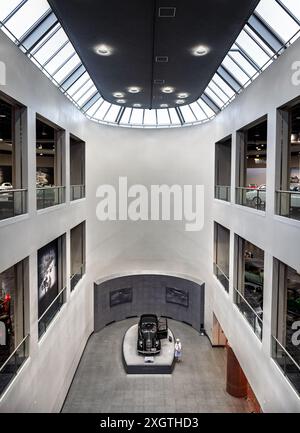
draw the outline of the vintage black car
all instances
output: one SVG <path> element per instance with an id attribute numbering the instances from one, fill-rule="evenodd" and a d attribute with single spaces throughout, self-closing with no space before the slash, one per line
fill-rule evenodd
<path id="1" fill-rule="evenodd" d="M 167 338 L 168 332 L 167 319 L 161 318 L 159 321 L 157 316 L 153 314 L 145 314 L 140 317 L 138 327 L 138 331 L 137 350 L 139 354 L 149 356 L 156 355 L 160 353 L 161 349 L 161 339 Z"/>

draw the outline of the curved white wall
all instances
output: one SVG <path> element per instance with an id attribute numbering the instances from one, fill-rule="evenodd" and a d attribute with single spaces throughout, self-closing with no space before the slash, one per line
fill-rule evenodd
<path id="1" fill-rule="evenodd" d="M 300 88 L 291 84 L 291 63 L 297 59 L 300 43 L 294 45 L 223 112 L 213 121 L 204 125 L 179 129 L 154 130 L 128 129 L 101 126 L 86 120 L 7 38 L 1 34 L 0 59 L 6 62 L 8 69 L 8 83 L 0 89 L 28 107 L 29 127 L 29 216 L 11 224 L 0 222 L 0 245 L 7 245 L 0 259 L 0 272 L 25 257 L 30 256 L 31 298 L 31 357 L 18 377 L 0 401 L 0 411 L 57 411 L 61 406 L 84 346 L 93 328 L 93 281 L 112 275 L 138 272 L 177 273 L 206 282 L 206 331 L 211 334 L 213 310 L 231 344 L 264 411 L 300 411 L 300 400 L 270 357 L 271 294 L 272 290 L 272 256 L 276 257 L 294 268 L 299 269 L 298 249 L 300 237 L 300 224 L 286 221 L 274 216 L 275 138 L 276 107 L 300 94 Z M 200 232 L 186 232 L 182 222 L 99 222 L 96 217 L 96 188 L 102 184 L 117 185 L 119 176 L 127 176 L 129 184 L 142 184 L 149 187 L 153 184 L 205 185 L 205 226 Z M 214 173 L 214 143 L 232 133 L 233 137 L 233 161 L 235 154 L 235 130 L 266 114 L 268 115 L 268 206 L 265 215 L 231 204 L 222 203 L 213 199 Z M 34 127 L 35 111 L 86 141 L 87 183 L 87 199 L 80 202 L 64 205 L 40 214 L 35 212 L 35 150 Z M 232 285 L 228 296 L 213 276 L 213 224 L 214 220 L 240 235 L 265 250 L 266 258 L 264 313 L 264 338 L 261 344 L 233 303 L 233 289 Z M 87 274 L 73 294 L 68 293 L 68 301 L 41 342 L 37 342 L 37 309 L 36 252 L 41 246 L 65 232 L 87 218 Z M 231 280 L 233 276 L 233 251 L 231 247 Z"/>

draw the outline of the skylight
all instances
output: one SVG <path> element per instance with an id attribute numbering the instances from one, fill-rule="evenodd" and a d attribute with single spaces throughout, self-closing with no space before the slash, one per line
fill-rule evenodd
<path id="1" fill-rule="evenodd" d="M 257 7 L 228 53 L 201 97 L 194 103 L 174 108 L 149 109 L 122 107 L 109 103 L 102 98 L 68 38 L 46 0 L 1 0 L 0 9 L 0 28 L 49 78 L 87 117 L 96 122 L 129 127 L 175 127 L 203 123 L 213 118 L 222 110 L 290 45 L 300 36 L 300 0 L 261 0 Z"/>

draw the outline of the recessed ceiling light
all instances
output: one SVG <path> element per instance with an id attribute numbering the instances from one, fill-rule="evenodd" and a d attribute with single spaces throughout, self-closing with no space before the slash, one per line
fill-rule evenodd
<path id="1" fill-rule="evenodd" d="M 168 108 L 168 104 L 164 103 L 163 103 L 159 105 L 161 106 L 159 107 L 164 108 Z"/>
<path id="2" fill-rule="evenodd" d="M 209 51 L 209 48 L 203 45 L 199 45 L 199 46 L 193 48 L 192 50 L 192 54 L 196 56 L 202 56 L 206 55 Z"/>
<path id="3" fill-rule="evenodd" d="M 141 88 L 136 86 L 131 86 L 133 87 L 129 87 L 128 90 L 130 93 L 139 93 L 141 90 Z"/>
<path id="4" fill-rule="evenodd" d="M 116 98 L 124 98 L 125 94 L 122 92 L 116 92 L 112 94 L 114 95 L 113 96 Z"/>
<path id="5" fill-rule="evenodd" d="M 180 93 L 176 96 L 178 96 L 178 98 L 183 99 L 187 98 L 189 95 L 188 93 L 182 92 L 184 93 Z"/>
<path id="6" fill-rule="evenodd" d="M 116 102 L 120 104 L 125 104 L 126 102 L 126 100 L 124 99 L 117 99 L 117 101 Z"/>
<path id="7" fill-rule="evenodd" d="M 0 114 L 0 118 L 5 118 L 8 117 L 4 114 Z"/>
<path id="8" fill-rule="evenodd" d="M 179 99 L 175 101 L 177 105 L 178 104 L 184 104 L 185 102 L 185 100 L 181 99 Z"/>
<path id="9" fill-rule="evenodd" d="M 139 103 L 135 103 L 134 102 L 133 107 L 138 108 L 142 107 L 143 106 Z"/>
<path id="10" fill-rule="evenodd" d="M 162 90 L 163 93 L 169 93 L 167 94 L 172 93 L 174 92 L 174 88 L 169 86 L 165 87 L 163 87 Z"/>
<path id="11" fill-rule="evenodd" d="M 96 47 L 96 52 L 100 55 L 104 56 L 108 56 L 112 54 L 113 50 L 112 48 L 104 44 L 102 44 Z"/>

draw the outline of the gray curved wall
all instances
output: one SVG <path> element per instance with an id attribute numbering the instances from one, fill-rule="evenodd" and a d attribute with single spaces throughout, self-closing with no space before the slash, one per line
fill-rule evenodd
<path id="1" fill-rule="evenodd" d="M 95 284 L 94 291 L 94 329 L 96 333 L 111 322 L 122 320 L 132 316 L 139 316 L 145 313 L 154 313 L 160 316 L 166 316 L 173 319 L 187 323 L 199 331 L 203 327 L 204 321 L 204 284 L 200 285 L 194 282 L 178 277 L 162 275 L 131 275 L 116 278 L 106 281 L 100 284 Z"/>

